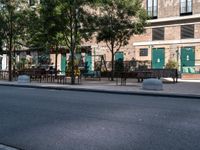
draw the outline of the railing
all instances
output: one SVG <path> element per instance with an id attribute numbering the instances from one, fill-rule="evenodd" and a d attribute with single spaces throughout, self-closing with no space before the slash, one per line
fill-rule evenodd
<path id="1" fill-rule="evenodd" d="M 71 77 L 61 73 L 60 71 L 54 72 L 56 71 L 46 71 L 42 69 L 24 69 L 24 70 L 12 72 L 12 77 L 13 81 L 17 81 L 18 76 L 21 75 L 26 75 L 30 76 L 30 78 L 31 82 L 48 83 L 56 83 L 65 84 L 70 83 L 71 79 Z M 9 78 L 9 72 L 7 71 L 0 71 L 0 80 L 8 80 Z M 81 76 L 76 74 L 75 77 L 75 81 L 78 85 L 81 81 Z"/>
<path id="2" fill-rule="evenodd" d="M 0 79 L 3 80 L 8 80 L 9 72 L 7 71 L 0 71 Z"/>

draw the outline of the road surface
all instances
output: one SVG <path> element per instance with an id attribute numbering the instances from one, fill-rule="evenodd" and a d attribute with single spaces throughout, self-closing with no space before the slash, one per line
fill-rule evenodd
<path id="1" fill-rule="evenodd" d="M 67 91 L 37 89 L 13 87 L 0 86 L 0 143 L 20 148 L 24 150 L 200 150 L 200 100 L 196 99 L 191 99 L 159 97 L 141 96 L 113 94 Z"/>

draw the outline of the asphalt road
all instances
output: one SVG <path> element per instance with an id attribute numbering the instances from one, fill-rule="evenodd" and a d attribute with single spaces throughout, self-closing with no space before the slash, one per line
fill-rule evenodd
<path id="1" fill-rule="evenodd" d="M 0 143 L 14 146 L 26 150 L 200 150 L 200 100 L 196 99 L 191 99 L 169 98 L 158 97 L 110 94 L 85 92 L 65 91 L 9 87 L 0 86 Z"/>

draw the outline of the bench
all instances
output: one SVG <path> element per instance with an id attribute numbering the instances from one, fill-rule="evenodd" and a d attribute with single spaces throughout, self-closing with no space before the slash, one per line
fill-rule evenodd
<path id="1" fill-rule="evenodd" d="M 127 78 L 135 78 L 139 81 L 137 82 L 141 82 L 145 79 L 152 78 L 156 78 L 161 79 L 159 78 L 166 77 L 164 78 L 168 77 L 172 78 L 174 83 L 177 83 L 178 81 L 178 73 L 177 69 L 144 69 L 146 70 L 141 70 L 129 72 L 125 72 L 119 73 L 117 77 L 116 83 L 118 86 L 118 78 L 121 78 L 121 85 L 126 85 L 126 82 Z"/>
<path id="2" fill-rule="evenodd" d="M 84 78 L 87 79 L 85 78 L 90 78 L 95 79 L 96 78 L 100 80 L 101 80 L 101 72 L 99 71 L 89 71 L 85 73 L 83 73 Z"/>
<path id="3" fill-rule="evenodd" d="M 25 70 L 18 71 L 18 76 L 21 75 L 26 75 L 30 76 L 30 80 L 32 81 L 33 80 L 39 80 L 40 84 L 43 78 L 44 79 L 46 76 L 46 71 L 42 69 L 23 69 Z"/>
<path id="4" fill-rule="evenodd" d="M 178 81 L 178 70 L 176 69 L 148 69 L 141 71 L 136 71 L 138 72 L 137 75 L 138 82 L 144 81 L 143 80 L 143 79 L 150 78 L 159 78 L 157 79 L 164 78 L 168 78 L 166 77 L 172 78 L 174 83 L 177 83 Z"/>

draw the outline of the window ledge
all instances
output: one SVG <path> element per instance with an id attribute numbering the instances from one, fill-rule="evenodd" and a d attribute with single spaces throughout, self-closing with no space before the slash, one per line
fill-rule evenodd
<path id="1" fill-rule="evenodd" d="M 200 18 L 200 14 L 196 14 L 194 15 L 189 15 L 183 16 L 171 17 L 165 18 L 161 18 L 154 20 L 149 20 L 146 22 L 150 23 L 154 23 L 165 22 L 175 21 L 182 20 L 193 19 Z"/>

